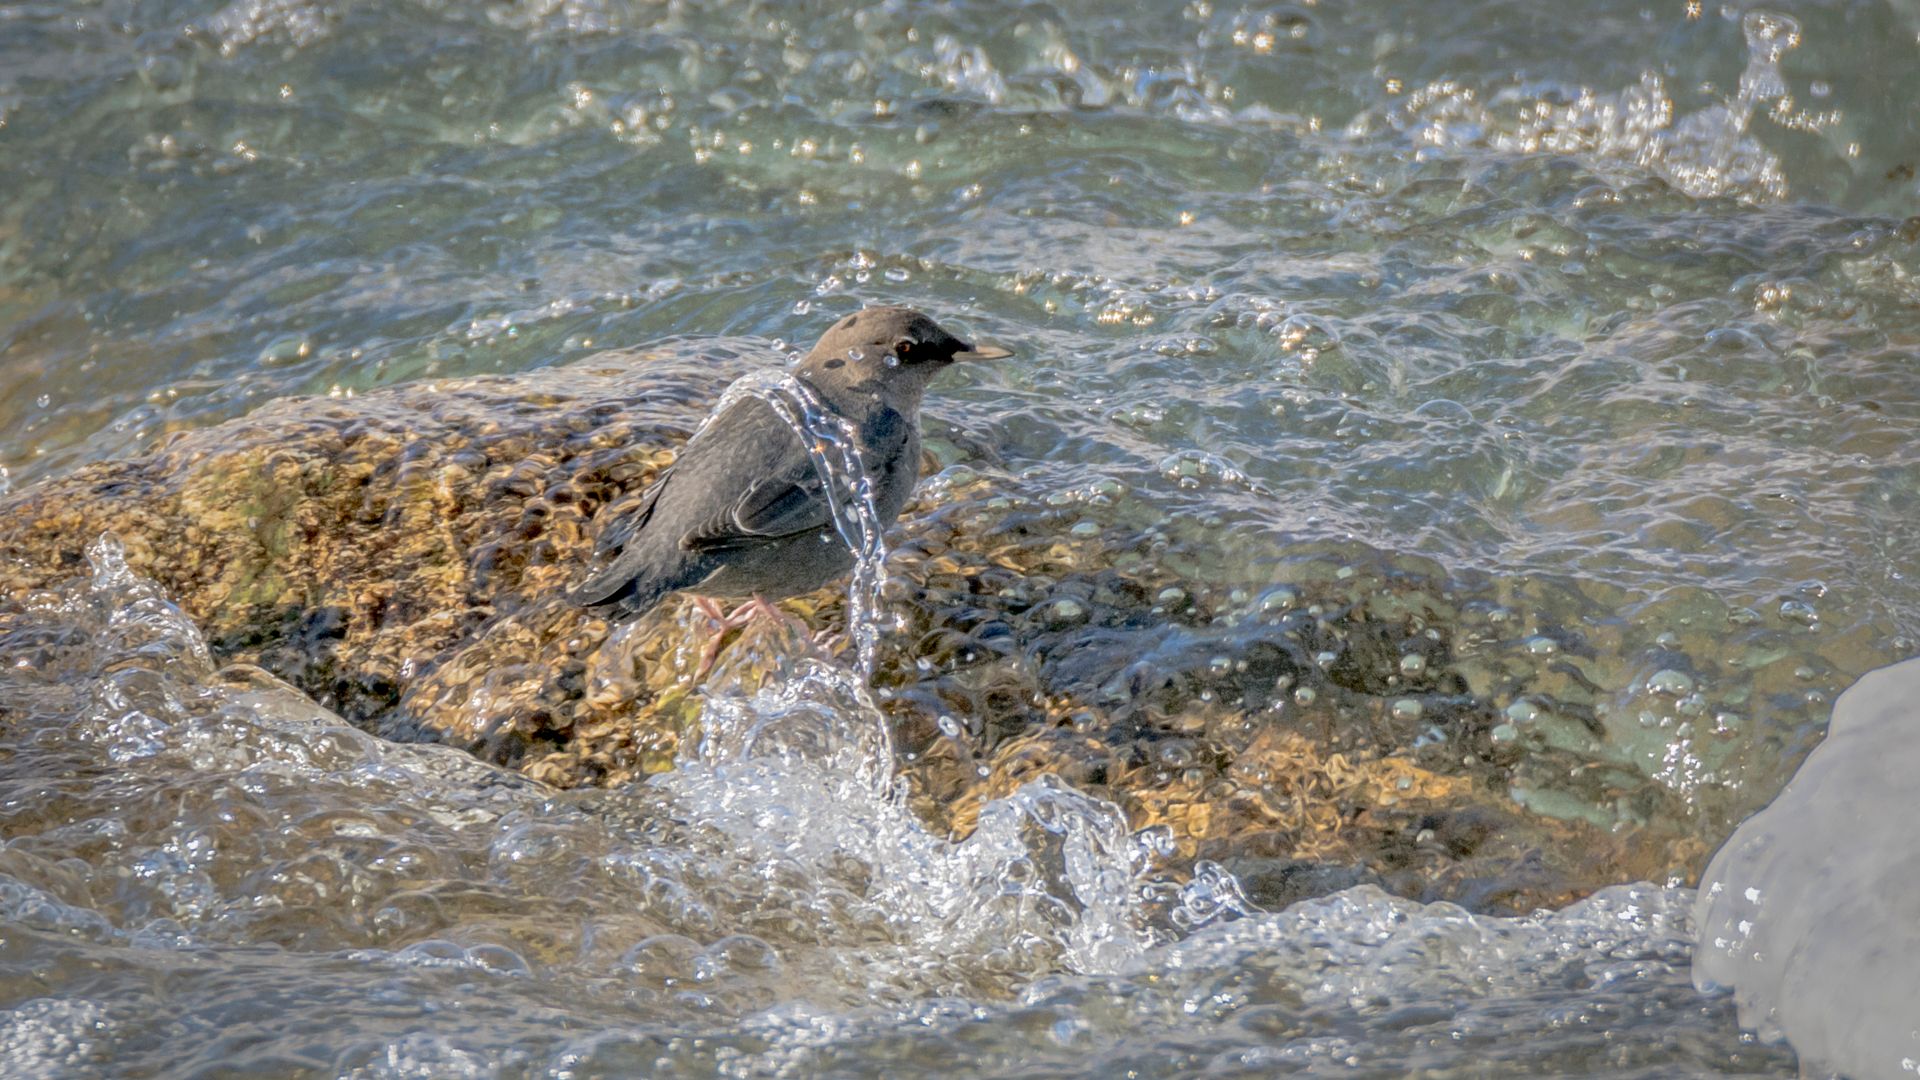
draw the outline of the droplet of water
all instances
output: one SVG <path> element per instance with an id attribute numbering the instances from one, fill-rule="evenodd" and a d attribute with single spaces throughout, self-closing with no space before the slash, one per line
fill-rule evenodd
<path id="1" fill-rule="evenodd" d="M 1060 599 L 1052 604 L 1049 611 L 1050 621 L 1057 625 L 1073 625 L 1085 620 L 1088 612 L 1083 605 L 1072 599 Z"/>
<path id="2" fill-rule="evenodd" d="M 1819 621 L 1819 614 L 1812 604 L 1803 601 L 1790 599 L 1782 602 L 1778 611 L 1782 618 L 1807 626 L 1812 626 Z"/>
<path id="3" fill-rule="evenodd" d="M 311 351 L 311 344 L 304 336 L 296 334 L 286 334 L 274 338 L 262 350 L 258 357 L 258 362 L 261 366 L 270 367 L 283 366 L 307 358 Z"/>
<path id="4" fill-rule="evenodd" d="M 1648 688 L 1653 692 L 1675 697 L 1682 697 L 1693 692 L 1695 683 L 1692 677 L 1683 672 L 1672 669 L 1661 669 L 1648 678 Z"/>
<path id="5" fill-rule="evenodd" d="M 1298 604 L 1299 596 L 1295 590 L 1283 586 L 1268 590 L 1261 598 L 1258 609 L 1264 614 L 1274 614 L 1290 610 Z"/>
<path id="6" fill-rule="evenodd" d="M 1522 699 L 1511 703 L 1506 709 L 1504 713 L 1510 723 L 1516 725 L 1536 723 L 1542 714 L 1540 707 L 1533 702 Z"/>

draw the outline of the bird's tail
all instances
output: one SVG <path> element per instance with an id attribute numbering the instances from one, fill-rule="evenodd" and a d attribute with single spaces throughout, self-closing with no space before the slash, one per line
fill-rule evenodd
<path id="1" fill-rule="evenodd" d="M 614 617 L 629 618 L 644 614 L 658 604 L 663 597 L 680 587 L 679 583 L 655 574 L 644 573 L 641 566 L 629 564 L 628 552 L 569 592 L 566 599 L 576 606 L 590 608 L 612 608 Z"/>

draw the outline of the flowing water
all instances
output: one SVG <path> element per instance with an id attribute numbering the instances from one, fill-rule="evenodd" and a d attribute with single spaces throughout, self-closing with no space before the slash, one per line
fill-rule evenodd
<path id="1" fill-rule="evenodd" d="M 767 686 L 710 688 L 700 741 L 651 783 L 560 793 L 451 749 L 378 740 L 261 670 L 224 665 L 170 598 L 129 570 L 110 536 L 71 582 L 0 612 L 0 1065 L 5 1076 L 1186 1075 L 1795 1075 L 1793 1051 L 1742 1034 L 1731 998 L 1693 989 L 1693 878 L 1734 825 L 1778 792 L 1854 678 L 1916 651 L 1920 307 L 1920 15 L 1906 5 L 1013 3 L 195 2 L 0 3 L 0 489 L 21 487 L 299 393 L 351 397 L 402 381 L 537 369 L 675 335 L 757 337 L 771 364 L 861 302 L 906 302 L 1020 357 L 949 372 L 928 401 L 929 505 L 989 514 L 1009 505 L 1065 535 L 1130 537 L 1210 591 L 1213 642 L 1249 638 L 1292 582 L 1414 562 L 1462 596 L 1456 649 L 1504 718 L 1491 737 L 1513 751 L 1498 795 L 1529 813 L 1660 840 L 1651 884 L 1618 883 L 1563 909 L 1504 916 L 1353 887 L 1266 912 L 1219 866 L 1166 873 L 1167 837 L 1063 782 L 1042 778 L 985 805 L 972 835 L 954 841 L 909 812 L 886 729 L 861 669 L 798 656 Z M 1553 696 L 1505 690 L 1576 662 Z"/>

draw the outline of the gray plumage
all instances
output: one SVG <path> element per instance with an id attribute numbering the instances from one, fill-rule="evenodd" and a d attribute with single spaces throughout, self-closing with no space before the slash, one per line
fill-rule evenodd
<path id="1" fill-rule="evenodd" d="M 617 558 L 570 594 L 574 604 L 611 607 L 622 617 L 643 614 L 671 592 L 686 589 L 717 597 L 778 599 L 813 591 L 848 572 L 854 556 L 835 529 L 818 471 L 796 433 L 760 397 L 741 397 L 707 423 L 656 480 L 629 521 L 614 523 L 609 535 L 625 537 Z M 856 427 L 882 527 L 895 521 L 918 480 L 921 452 L 918 408 L 929 380 L 954 360 L 1007 357 L 1006 350 L 968 345 L 920 313 L 903 307 L 877 307 L 846 316 L 827 331 L 794 372 L 827 407 Z"/>

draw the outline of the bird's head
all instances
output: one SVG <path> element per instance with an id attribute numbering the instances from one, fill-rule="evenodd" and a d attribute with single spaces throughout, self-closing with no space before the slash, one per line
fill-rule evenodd
<path id="1" fill-rule="evenodd" d="M 1012 355 L 1007 349 L 968 343 L 943 329 L 925 314 L 902 306 L 870 307 L 844 317 L 830 327 L 800 364 L 800 373 L 829 396 L 836 390 L 870 389 L 907 399 L 915 405 L 931 377 L 955 361 L 998 359 Z"/>

